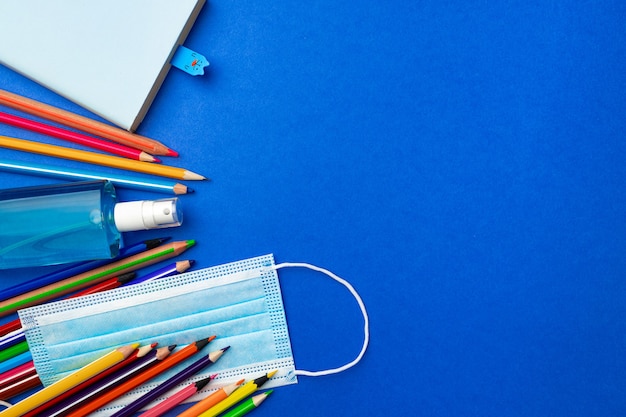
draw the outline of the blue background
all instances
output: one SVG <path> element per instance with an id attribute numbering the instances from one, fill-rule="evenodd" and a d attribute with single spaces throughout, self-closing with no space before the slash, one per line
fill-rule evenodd
<path id="1" fill-rule="evenodd" d="M 185 45 L 204 54 L 211 63 L 204 77 L 192 77 L 173 68 L 137 133 L 162 141 L 180 152 L 180 158 L 165 161 L 211 177 L 211 182 L 189 183 L 197 192 L 183 197 L 185 224 L 165 235 L 199 242 L 182 257 L 197 260 L 197 269 L 273 252 L 278 262 L 304 260 L 329 269 L 350 281 L 361 294 L 371 315 L 371 344 L 363 362 L 343 374 L 320 378 L 301 378 L 298 385 L 279 388 L 254 415 L 347 416 L 408 413 L 427 416 L 623 415 L 626 411 L 625 313 L 626 181 L 626 93 L 626 7 L 623 2 L 514 1 L 390 2 L 232 2 L 215 0 L 204 7 Z M 298 270 L 280 272 L 296 365 L 305 370 L 339 366 L 355 358 L 362 340 L 362 318 L 348 292 L 323 276 Z M 85 110 L 5 68 L 0 68 L 1 88 L 89 116 Z M 0 174 L 1 187 L 55 182 L 5 173 Z M 1 271 L 3 288 L 41 271 Z M 59 143 L 54 140 L 0 125 L 0 134 Z M 52 159 L 0 149 L 0 157 L 58 163 Z M 158 194 L 121 190 L 120 199 L 159 198 Z M 129 243 L 165 234 L 153 231 L 128 234 Z M 85 70 L 98 62 L 97 52 L 90 52 Z"/>

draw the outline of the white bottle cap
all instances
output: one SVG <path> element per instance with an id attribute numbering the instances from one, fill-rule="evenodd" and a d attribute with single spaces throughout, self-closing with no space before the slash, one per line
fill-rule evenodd
<path id="1" fill-rule="evenodd" d="M 181 225 L 183 217 L 178 198 L 173 198 L 169 199 L 136 201 L 116 203 L 114 210 L 114 219 L 117 229 L 121 232 L 142 230 L 173 227 Z"/>

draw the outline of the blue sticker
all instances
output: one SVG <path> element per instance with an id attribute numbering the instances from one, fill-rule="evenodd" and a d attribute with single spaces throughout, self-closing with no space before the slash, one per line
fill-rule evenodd
<path id="1" fill-rule="evenodd" d="M 171 65 L 195 76 L 204 74 L 204 68 L 210 64 L 204 56 L 185 47 L 180 45 L 172 58 Z"/>

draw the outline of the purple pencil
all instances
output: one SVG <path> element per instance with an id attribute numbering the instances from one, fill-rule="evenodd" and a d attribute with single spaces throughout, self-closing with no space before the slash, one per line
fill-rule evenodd
<path id="1" fill-rule="evenodd" d="M 131 365 L 122 369 L 117 372 L 58 404 L 49 410 L 45 410 L 45 417 L 54 417 L 63 415 L 68 411 L 100 395 L 110 388 L 114 387 L 119 383 L 147 369 L 166 358 L 175 349 L 176 345 L 169 346 L 154 350 L 142 358 L 133 362 Z"/>
<path id="2" fill-rule="evenodd" d="M 154 400 L 177 385 L 198 372 L 202 369 L 216 362 L 229 347 L 226 347 L 219 350 L 212 352 L 206 356 L 196 361 L 189 366 L 134 401 L 112 415 L 112 417 L 129 417 Z"/>

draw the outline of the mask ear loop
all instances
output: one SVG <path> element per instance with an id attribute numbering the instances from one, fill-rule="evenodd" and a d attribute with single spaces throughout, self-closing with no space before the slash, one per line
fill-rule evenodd
<path id="1" fill-rule="evenodd" d="M 13 405 L 5 401 L 1 400 L 0 401 L 0 406 L 4 406 L 4 407 L 8 408 L 12 406 Z"/>
<path id="2" fill-rule="evenodd" d="M 302 267 L 323 273 L 346 287 L 357 301 L 364 319 L 364 339 L 361 351 L 354 360 L 340 367 L 321 371 L 294 370 L 296 375 L 309 376 L 321 376 L 334 374 L 342 372 L 356 365 L 363 358 L 369 342 L 369 318 L 364 304 L 360 296 L 351 284 L 330 271 L 307 263 L 290 263 L 281 263 L 274 266 L 275 270 L 286 267 Z"/>

